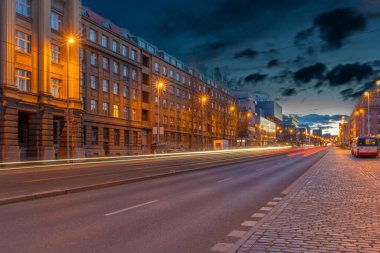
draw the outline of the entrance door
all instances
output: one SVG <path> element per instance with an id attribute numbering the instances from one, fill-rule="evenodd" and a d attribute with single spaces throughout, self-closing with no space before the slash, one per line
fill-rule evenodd
<path id="1" fill-rule="evenodd" d="M 27 113 L 19 112 L 18 115 L 18 142 L 20 150 L 20 156 L 21 160 L 27 160 L 29 155 L 29 143 L 30 139 L 29 124 L 29 114 Z"/>
<path id="2" fill-rule="evenodd" d="M 110 154 L 109 139 L 110 132 L 109 134 L 109 128 L 104 128 L 103 133 L 103 144 L 104 152 L 106 156 Z"/>

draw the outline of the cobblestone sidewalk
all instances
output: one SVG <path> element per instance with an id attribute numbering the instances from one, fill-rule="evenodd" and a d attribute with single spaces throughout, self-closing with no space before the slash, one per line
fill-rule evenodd
<path id="1" fill-rule="evenodd" d="M 380 159 L 358 159 L 351 157 L 349 151 L 337 149 L 332 150 L 318 163 L 316 168 L 307 178 L 304 184 L 297 185 L 279 205 L 273 213 L 263 220 L 261 226 L 257 227 L 252 235 L 239 249 L 238 253 L 266 252 L 380 252 Z"/>

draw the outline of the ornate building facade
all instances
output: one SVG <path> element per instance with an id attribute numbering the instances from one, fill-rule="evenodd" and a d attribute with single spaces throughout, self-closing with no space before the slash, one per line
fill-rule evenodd
<path id="1" fill-rule="evenodd" d="M 214 139 L 228 139 L 233 146 L 236 142 L 236 115 L 227 108 L 236 104 L 236 99 L 226 90 L 202 77 L 197 71 L 138 37 L 131 34 L 127 29 L 121 28 L 82 5 L 80 0 L 1 0 L 0 5 L 0 118 L 0 137 L 1 161 L 10 161 L 136 154 L 145 154 L 153 151 L 152 147 L 157 144 L 167 150 L 196 150 L 210 148 Z"/>

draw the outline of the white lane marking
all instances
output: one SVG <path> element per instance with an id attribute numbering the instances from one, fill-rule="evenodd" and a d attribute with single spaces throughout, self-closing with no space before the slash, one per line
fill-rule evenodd
<path id="1" fill-rule="evenodd" d="M 104 214 L 104 216 L 109 216 L 121 213 L 122 212 L 124 212 L 134 209 L 145 206 L 151 204 L 158 202 L 158 200 L 155 200 L 151 201 L 137 205 L 133 206 L 123 209 L 115 211 L 110 213 Z"/>
<path id="2" fill-rule="evenodd" d="M 228 178 L 221 180 L 217 181 L 217 183 L 220 183 L 228 181 L 232 179 L 233 178 Z"/>
<path id="3" fill-rule="evenodd" d="M 268 202 L 267 205 L 272 206 L 274 206 L 278 204 L 278 202 Z"/>
<path id="4" fill-rule="evenodd" d="M 261 213 L 255 213 L 250 217 L 255 218 L 262 218 L 267 214 Z"/>
<path id="5" fill-rule="evenodd" d="M 257 222 L 255 221 L 245 221 L 240 225 L 243 226 L 248 226 L 252 227 L 256 225 Z"/>
<path id="6" fill-rule="evenodd" d="M 281 194 L 286 195 L 291 191 L 289 190 L 285 190 L 281 192 Z"/>
<path id="7" fill-rule="evenodd" d="M 264 211 L 269 211 L 273 208 L 271 207 L 263 207 L 259 210 Z"/>
<path id="8" fill-rule="evenodd" d="M 240 238 L 244 236 L 247 231 L 238 230 L 234 230 L 229 233 L 231 234 L 228 234 L 229 237 L 233 237 Z"/>
<path id="9" fill-rule="evenodd" d="M 219 243 L 215 244 L 210 250 L 212 251 L 221 252 L 226 252 L 234 245 L 231 243 Z"/>
<path id="10" fill-rule="evenodd" d="M 274 197 L 273 200 L 278 201 L 282 200 L 282 197 Z"/>

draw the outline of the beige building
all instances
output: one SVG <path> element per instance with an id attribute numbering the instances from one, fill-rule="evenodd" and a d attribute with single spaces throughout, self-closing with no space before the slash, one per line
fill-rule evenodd
<path id="1" fill-rule="evenodd" d="M 0 147 L 1 161 L 9 161 L 66 158 L 69 150 L 69 157 L 138 154 L 151 153 L 153 144 L 158 143 L 158 136 L 154 131 L 159 122 L 164 131 L 160 137 L 159 144 L 166 150 L 193 150 L 211 147 L 213 139 L 228 139 L 232 145 L 236 143 L 236 115 L 228 110 L 229 106 L 237 104 L 235 98 L 226 91 L 204 78 L 191 68 L 145 41 L 129 33 L 127 29 L 121 28 L 81 5 L 81 0 L 1 0 L 0 5 L 0 75 L 1 99 Z M 162 89 L 156 89 L 159 83 L 163 84 Z M 73 43 L 68 43 L 68 38 L 74 38 Z"/>

